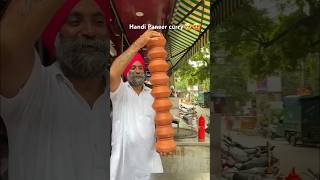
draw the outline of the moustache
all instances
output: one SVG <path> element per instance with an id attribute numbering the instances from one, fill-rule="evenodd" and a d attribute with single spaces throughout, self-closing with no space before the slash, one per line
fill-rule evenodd
<path id="1" fill-rule="evenodd" d="M 144 78 L 144 75 L 143 74 L 139 75 L 132 74 L 131 76 L 137 78 L 142 77 L 140 78 Z"/>
<path id="2" fill-rule="evenodd" d="M 107 42 L 106 40 L 96 39 L 90 39 L 81 37 L 79 38 L 64 38 L 63 41 L 64 44 L 66 49 L 70 49 L 72 51 L 80 53 L 85 50 L 90 50 L 103 53 L 105 54 L 108 52 L 107 49 Z"/>

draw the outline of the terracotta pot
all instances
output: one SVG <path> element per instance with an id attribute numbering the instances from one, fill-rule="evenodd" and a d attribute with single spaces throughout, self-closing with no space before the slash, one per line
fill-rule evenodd
<path id="1" fill-rule="evenodd" d="M 153 86 L 151 93 L 153 97 L 158 98 L 166 98 L 170 96 L 171 91 L 168 86 Z"/>
<path id="2" fill-rule="evenodd" d="M 167 112 L 157 112 L 156 114 L 155 121 L 157 126 L 161 126 L 171 124 L 173 119 L 173 117 L 169 111 Z"/>
<path id="3" fill-rule="evenodd" d="M 169 66 L 169 64 L 163 59 L 158 59 L 154 60 L 151 60 L 149 66 L 148 64 L 148 68 L 151 73 L 158 72 L 166 72 L 168 70 Z"/>
<path id="4" fill-rule="evenodd" d="M 171 126 L 171 124 L 163 126 L 157 126 L 155 133 L 156 131 L 156 137 L 161 139 L 166 138 L 170 138 L 174 136 L 174 130 Z"/>
<path id="5" fill-rule="evenodd" d="M 166 59 L 167 52 L 166 51 L 163 47 L 155 47 L 151 49 L 150 48 L 147 54 L 147 57 L 151 60 L 159 58 L 164 59 Z"/>
<path id="6" fill-rule="evenodd" d="M 172 106 L 172 104 L 168 98 L 157 98 L 159 99 L 155 99 L 152 106 L 153 108 L 156 112 L 165 111 L 169 111 Z"/>
<path id="7" fill-rule="evenodd" d="M 175 141 L 171 138 L 169 139 L 157 139 L 156 146 L 156 150 L 159 152 L 166 152 L 164 153 L 174 152 L 176 149 L 176 145 Z"/>
<path id="8" fill-rule="evenodd" d="M 164 47 L 166 43 L 166 39 L 162 36 L 163 37 L 151 39 L 148 43 L 147 46 L 148 49 L 150 49 L 154 47 L 160 47 L 158 46 L 163 47 Z"/>
<path id="9" fill-rule="evenodd" d="M 158 85 L 165 85 L 167 86 L 169 82 L 169 78 L 166 73 L 167 72 L 154 72 L 156 73 L 152 73 L 150 80 L 151 84 L 155 86 Z"/>

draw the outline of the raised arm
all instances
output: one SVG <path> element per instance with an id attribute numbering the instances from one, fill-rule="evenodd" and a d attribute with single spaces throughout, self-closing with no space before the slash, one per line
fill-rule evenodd
<path id="1" fill-rule="evenodd" d="M 148 43 L 150 39 L 161 37 L 161 33 L 152 30 L 148 30 L 142 34 L 130 47 L 119 56 L 115 59 L 111 66 L 110 71 L 110 91 L 113 92 L 119 87 L 121 80 L 121 75 L 126 67 L 127 65 L 140 48 L 142 48 Z"/>
<path id="2" fill-rule="evenodd" d="M 1 53 L 0 64 L 0 94 L 6 97 L 12 97 L 16 95 L 21 87 L 25 84 L 31 74 L 34 61 L 34 56 L 33 47 L 35 43 L 39 38 L 46 25 L 57 10 L 63 3 L 63 0 L 12 0 L 0 22 L 0 43 Z"/>

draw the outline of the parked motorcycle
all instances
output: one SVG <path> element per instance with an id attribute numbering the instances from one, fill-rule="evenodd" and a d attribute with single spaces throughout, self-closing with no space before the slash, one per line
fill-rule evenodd
<path id="1" fill-rule="evenodd" d="M 264 175 L 269 174 L 275 178 L 279 173 L 279 166 L 278 168 L 279 159 L 273 156 L 273 151 L 276 147 L 271 145 L 248 147 L 243 145 L 235 141 L 231 138 L 225 135 L 222 140 L 222 157 L 223 177 L 227 179 L 234 180 L 250 179 L 255 180 L 262 179 L 269 179 Z"/>

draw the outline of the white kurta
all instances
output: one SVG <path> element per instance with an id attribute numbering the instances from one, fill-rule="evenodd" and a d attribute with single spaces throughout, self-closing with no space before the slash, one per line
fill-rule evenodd
<path id="1" fill-rule="evenodd" d="M 28 81 L 16 96 L 12 98 L 6 98 L 0 95 L 0 114 L 6 124 L 9 142 L 9 180 L 106 180 L 108 176 L 109 165 L 108 160 L 110 152 L 108 133 L 111 129 L 107 122 L 109 118 L 107 110 L 109 107 L 108 103 L 109 99 L 106 93 L 99 97 L 91 109 L 88 104 L 73 87 L 72 83 L 64 76 L 57 63 L 47 67 L 43 67 L 40 63 L 40 59 L 37 53 L 33 69 Z"/>
<path id="2" fill-rule="evenodd" d="M 110 180 L 146 180 L 150 178 L 150 173 L 162 173 L 163 171 L 161 160 L 159 155 L 156 151 L 154 146 L 155 140 L 155 125 L 154 120 L 155 116 L 155 112 L 152 108 L 153 98 L 151 95 L 151 89 L 145 86 L 142 92 L 138 95 L 131 87 L 128 82 L 124 83 L 121 81 L 119 87 L 115 92 L 111 92 L 110 96 L 113 105 L 112 136 L 112 150 L 110 162 Z"/>

